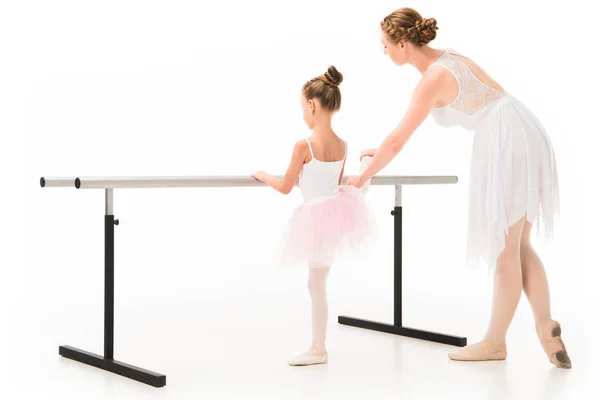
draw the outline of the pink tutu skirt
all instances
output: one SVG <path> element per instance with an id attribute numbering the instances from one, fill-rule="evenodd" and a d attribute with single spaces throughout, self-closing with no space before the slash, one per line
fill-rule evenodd
<path id="1" fill-rule="evenodd" d="M 340 186 L 339 193 L 331 197 L 305 202 L 296 209 L 290 221 L 282 243 L 282 263 L 287 266 L 298 264 L 308 265 L 313 268 L 331 267 L 335 257 L 343 250 L 354 250 L 366 243 L 366 239 L 371 236 L 374 230 L 373 219 L 365 199 L 364 194 L 354 187 L 348 186 Z"/>

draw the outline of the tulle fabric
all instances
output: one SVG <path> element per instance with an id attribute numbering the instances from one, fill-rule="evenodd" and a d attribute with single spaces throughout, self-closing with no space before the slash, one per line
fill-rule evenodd
<path id="1" fill-rule="evenodd" d="M 362 192 L 354 187 L 348 186 L 339 186 L 339 192 L 332 196 L 317 199 L 304 203 L 297 208 L 290 219 L 282 241 L 280 250 L 281 262 L 284 266 L 309 266 L 313 268 L 325 268 L 331 266 L 337 257 L 343 253 L 348 254 L 365 248 L 369 238 L 373 236 L 375 230 L 373 217 Z"/>
<path id="2" fill-rule="evenodd" d="M 555 157 L 553 149 L 547 134 L 540 122 L 524 105 L 511 95 L 507 94 L 491 106 L 476 126 L 472 152 L 468 223 L 467 258 L 469 266 L 475 267 L 485 262 L 491 273 L 495 268 L 497 258 L 503 250 L 509 227 L 525 216 L 529 222 L 536 223 L 538 237 L 551 240 L 559 212 L 559 190 Z"/>

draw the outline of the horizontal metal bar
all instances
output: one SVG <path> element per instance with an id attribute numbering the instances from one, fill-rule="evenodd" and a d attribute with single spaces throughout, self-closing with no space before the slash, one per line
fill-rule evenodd
<path id="1" fill-rule="evenodd" d="M 128 188 L 169 188 L 204 187 L 256 187 L 265 186 L 265 184 L 256 180 L 250 176 L 167 176 L 163 177 L 78 177 L 74 178 L 66 177 L 41 177 L 40 182 L 40 187 L 72 187 L 84 189 L 105 189 Z M 371 181 L 371 185 L 413 185 L 436 184 L 455 184 L 459 179 L 455 176 L 383 176 L 374 176 Z M 345 176 L 343 180 L 343 184 L 349 177 Z M 280 179 L 284 176 L 275 176 Z"/>
<path id="2" fill-rule="evenodd" d="M 150 188 L 178 188 L 201 187 L 256 187 L 265 186 L 265 184 L 256 180 L 250 176 L 191 176 L 169 177 L 78 177 L 74 179 L 70 178 L 42 178 L 46 187 L 73 186 L 80 189 Z M 434 184 L 455 184 L 459 179 L 455 176 L 374 176 L 371 181 L 371 185 L 411 185 Z M 350 177 L 345 175 L 343 182 Z M 281 179 L 283 176 L 275 176 Z"/>
<path id="3" fill-rule="evenodd" d="M 343 316 L 338 316 L 338 323 L 346 325 L 371 330 L 403 336 L 433 342 L 461 347 L 467 346 L 467 338 L 439 333 L 383 323 L 367 320 Z"/>
<path id="4" fill-rule="evenodd" d="M 40 185 L 42 188 L 47 187 L 68 187 L 73 188 L 75 185 L 75 177 L 40 177 Z"/>
<path id="5" fill-rule="evenodd" d="M 120 375 L 158 388 L 166 386 L 166 376 L 162 374 L 147 370 L 111 359 L 106 359 L 101 356 L 79 349 L 69 346 L 59 346 L 59 354 L 64 357 Z"/>

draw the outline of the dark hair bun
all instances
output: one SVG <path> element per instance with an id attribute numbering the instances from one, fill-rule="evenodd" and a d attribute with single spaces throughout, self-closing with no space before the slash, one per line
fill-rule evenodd
<path id="1" fill-rule="evenodd" d="M 342 83 L 343 79 L 343 75 L 337 70 L 335 66 L 330 66 L 327 71 L 323 76 L 323 81 L 328 85 L 333 87 L 337 87 Z"/>

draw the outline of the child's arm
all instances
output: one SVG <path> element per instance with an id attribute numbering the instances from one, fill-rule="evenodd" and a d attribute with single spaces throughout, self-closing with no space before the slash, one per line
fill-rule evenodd
<path id="1" fill-rule="evenodd" d="M 293 151 L 291 160 L 283 180 L 270 175 L 263 171 L 260 171 L 252 175 L 256 179 L 263 182 L 283 194 L 289 194 L 296 183 L 296 182 L 304 164 L 309 154 L 308 143 L 304 140 L 300 140 L 295 145 Z"/>

